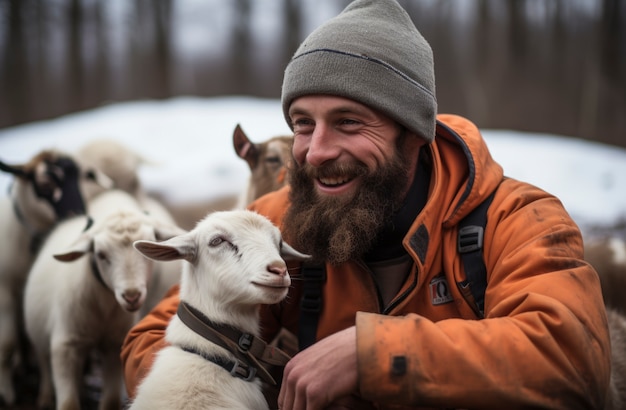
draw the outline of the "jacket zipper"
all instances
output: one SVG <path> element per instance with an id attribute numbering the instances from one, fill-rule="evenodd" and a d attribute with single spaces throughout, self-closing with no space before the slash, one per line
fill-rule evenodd
<path id="1" fill-rule="evenodd" d="M 417 272 L 417 266 L 414 262 L 411 269 L 415 268 L 416 272 L 413 280 L 411 284 L 407 289 L 394 299 L 392 301 L 383 311 L 382 313 L 387 315 L 404 300 L 408 297 L 411 292 L 416 288 L 417 284 L 417 280 L 419 272 Z"/>
<path id="2" fill-rule="evenodd" d="M 370 278 L 377 296 L 378 308 L 379 313 L 387 315 L 397 306 L 405 299 L 407 298 L 412 291 L 416 288 L 417 284 L 417 280 L 418 274 L 417 270 L 417 266 L 414 262 L 411 268 L 415 267 L 416 271 L 413 282 L 411 284 L 405 291 L 395 297 L 389 305 L 385 307 L 380 289 L 373 273 L 362 260 L 359 260 L 358 263 L 360 267 L 366 271 Z"/>

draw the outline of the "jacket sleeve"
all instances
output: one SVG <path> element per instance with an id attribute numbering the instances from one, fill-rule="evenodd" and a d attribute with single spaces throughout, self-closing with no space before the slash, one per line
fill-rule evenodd
<path id="1" fill-rule="evenodd" d="M 534 188 L 519 184 L 512 187 L 512 194 L 497 195 L 490 209 L 485 238 L 485 260 L 488 271 L 488 286 L 485 299 L 485 320 L 447 319 L 435 322 L 417 314 L 395 317 L 359 312 L 356 320 L 360 393 L 369 400 L 408 406 L 483 408 L 603 408 L 610 372 L 610 350 L 606 315 L 597 274 L 583 259 L 582 239 L 579 231 L 558 200 Z"/>
<path id="2" fill-rule="evenodd" d="M 123 343 L 121 351 L 121 358 L 124 374 L 126 390 L 130 398 L 134 397 L 139 384 L 149 371 L 153 363 L 156 353 L 167 344 L 164 338 L 166 329 L 170 320 L 176 313 L 179 302 L 179 286 L 175 285 L 151 312 L 139 321 L 128 333 Z"/>

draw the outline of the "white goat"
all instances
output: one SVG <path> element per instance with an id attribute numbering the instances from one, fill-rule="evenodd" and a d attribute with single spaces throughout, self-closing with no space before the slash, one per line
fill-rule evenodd
<path id="1" fill-rule="evenodd" d="M 607 308 L 607 315 L 610 334 L 611 348 L 611 377 L 609 390 L 606 401 L 605 410 L 622 410 L 626 408 L 626 317 L 615 309 Z"/>
<path id="2" fill-rule="evenodd" d="M 34 259 L 42 238 L 58 221 L 71 215 L 85 213 L 86 191 L 95 192 L 109 187 L 111 182 L 106 176 L 94 169 L 87 169 L 81 166 L 70 155 L 54 150 L 44 150 L 35 155 L 26 164 L 10 165 L 0 161 L 0 169 L 14 176 L 9 195 L 0 199 L 0 237 L 4 238 L 0 251 L 0 398 L 9 405 L 14 404 L 16 397 L 12 378 L 22 362 L 23 334 L 22 301 L 23 289 L 28 271 Z"/>
<path id="3" fill-rule="evenodd" d="M 233 132 L 233 144 L 236 154 L 247 162 L 251 172 L 247 187 L 243 195 L 239 200 L 236 208 L 243 208 L 255 199 L 267 193 L 271 192 L 280 188 L 286 184 L 286 167 L 291 159 L 291 150 L 294 139 L 290 136 L 277 136 L 260 143 L 252 143 L 238 124 Z"/>
<path id="4" fill-rule="evenodd" d="M 263 343 L 257 338 L 259 333 L 258 313 L 259 305 L 279 303 L 286 295 L 291 282 L 284 260 L 302 260 L 307 258 L 282 241 L 279 230 L 264 217 L 251 211 L 234 210 L 211 213 L 190 232 L 161 243 L 146 241 L 135 242 L 135 248 L 148 257 L 157 260 L 185 260 L 181 281 L 181 307 L 177 316 L 173 317 L 167 329 L 166 340 L 170 345 L 159 352 L 151 371 L 139 386 L 137 396 L 131 405 L 131 409 L 252 409 L 259 410 L 269 408 L 260 389 L 259 380 L 254 378 L 254 361 L 249 362 L 238 353 L 236 337 L 228 339 L 218 329 L 226 328 L 254 344 Z M 256 368 L 258 375 L 263 373 L 264 368 Z"/>
<path id="5" fill-rule="evenodd" d="M 624 292 L 626 289 L 626 242 L 622 239 L 616 236 L 600 238 L 585 241 L 585 260 L 591 264 L 595 269 L 600 277 L 605 306 L 626 312 L 626 298 L 624 298 Z"/>
<path id="6" fill-rule="evenodd" d="M 122 190 L 134 196 L 144 211 L 162 221 L 167 222 L 173 225 L 177 223 L 167 208 L 143 189 L 139 172 L 140 167 L 147 164 L 152 164 L 152 162 L 122 143 L 113 139 L 102 138 L 89 141 L 80 148 L 77 155 L 83 162 L 98 169 L 112 179 L 114 187 Z M 161 299 L 170 288 L 180 280 L 181 264 L 179 260 L 174 262 L 160 262 L 155 265 L 146 302 L 142 305 L 140 316 L 147 314 Z"/>
<path id="7" fill-rule="evenodd" d="M 141 182 L 138 173 L 139 166 L 149 163 L 146 159 L 125 145 L 113 139 L 102 138 L 92 140 L 83 145 L 78 151 L 77 156 L 84 162 L 98 168 L 113 180 L 115 189 L 120 189 L 135 196 L 142 190 Z"/>
<path id="8" fill-rule="evenodd" d="M 94 223 L 84 228 L 87 217 L 78 217 L 64 221 L 57 225 L 46 240 L 31 269 L 26 283 L 24 299 L 24 315 L 27 334 L 36 352 L 41 375 L 38 403 L 39 407 L 50 407 L 56 395 L 56 409 L 79 409 L 80 383 L 86 357 L 93 349 L 99 349 L 102 354 L 103 381 L 99 409 L 121 408 L 121 367 L 119 352 L 124 336 L 136 320 L 136 312 L 145 300 L 147 287 L 151 276 L 151 263 L 133 250 L 132 243 L 137 240 L 166 239 L 183 232 L 178 227 L 162 223 L 145 214 L 132 196 L 118 189 L 101 193 L 90 202 L 89 211 Z"/>

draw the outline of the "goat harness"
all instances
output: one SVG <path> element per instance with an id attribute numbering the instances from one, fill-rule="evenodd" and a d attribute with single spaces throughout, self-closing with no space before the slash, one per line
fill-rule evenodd
<path id="1" fill-rule="evenodd" d="M 184 346 L 180 347 L 186 351 L 197 354 L 206 359 L 226 369 L 233 377 L 237 377 L 247 381 L 252 381 L 256 375 L 265 382 L 276 387 L 278 383 L 275 378 L 281 378 L 282 370 L 291 357 L 280 349 L 269 345 L 261 339 L 249 333 L 242 332 L 230 326 L 213 322 L 192 306 L 181 301 L 176 314 L 186 326 L 205 339 L 225 349 L 235 356 L 237 360 L 231 360 L 227 358 L 207 355 L 191 347 Z"/>

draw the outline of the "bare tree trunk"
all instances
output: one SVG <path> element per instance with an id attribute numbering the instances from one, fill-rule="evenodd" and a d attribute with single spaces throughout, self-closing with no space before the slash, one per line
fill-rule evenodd
<path id="1" fill-rule="evenodd" d="M 617 79 L 620 75 L 624 77 L 626 69 L 626 28 L 620 22 L 620 17 L 626 13 L 626 8 L 621 0 L 603 0 L 602 5 L 602 15 L 600 25 L 601 30 L 600 35 L 600 48 L 603 71 L 610 79 Z"/>
<path id="2" fill-rule="evenodd" d="M 171 80 L 170 76 L 171 66 L 170 37 L 172 21 L 171 10 L 171 0 L 135 0 L 135 27 L 132 31 L 131 62 L 131 68 L 130 89 L 126 98 L 164 98 L 171 95 Z"/>
<path id="3" fill-rule="evenodd" d="M 28 80 L 29 68 L 27 62 L 27 51 L 25 38 L 24 15 L 29 2 L 21 0 L 8 0 L 6 6 L 8 10 L 8 22 L 5 26 L 6 36 L 5 52 L 2 58 L 3 63 L 1 72 L 4 92 L 6 93 L 0 104 L 0 116 L 4 117 L 2 122 L 17 123 L 29 121 L 28 98 L 29 93 Z"/>
<path id="4" fill-rule="evenodd" d="M 84 88 L 85 82 L 85 76 L 83 64 L 83 54 L 82 45 L 83 27 L 84 19 L 81 0 L 70 0 L 68 11 L 68 15 L 69 27 L 67 43 L 68 45 L 66 62 L 67 66 L 66 75 L 63 79 L 63 89 L 67 91 L 67 96 L 65 100 L 65 107 L 67 111 L 80 110 L 85 108 Z"/>
<path id="5" fill-rule="evenodd" d="M 511 46 L 512 56 L 518 61 L 524 58 L 527 54 L 527 38 L 525 16 L 526 0 L 516 0 L 505 3 L 507 4 L 509 16 L 509 42 Z"/>
<path id="6" fill-rule="evenodd" d="M 251 75 L 250 69 L 251 63 L 251 51 L 252 43 L 250 27 L 251 13 L 251 5 L 250 0 L 237 0 L 234 2 L 235 8 L 235 19 L 233 25 L 233 35 L 231 51 L 232 52 L 231 59 L 232 72 L 234 75 L 231 79 L 233 90 L 237 93 L 248 93 L 251 85 L 250 81 Z"/>
<path id="7" fill-rule="evenodd" d="M 153 86 L 153 96 L 157 98 L 166 98 L 172 96 L 171 79 L 171 51 L 172 15 L 172 5 L 171 0 L 153 0 L 154 14 L 154 36 L 155 40 L 154 47 L 154 60 L 155 78 L 156 82 Z"/>
<path id="8" fill-rule="evenodd" d="M 285 66 L 288 63 L 300 44 L 300 39 L 302 23 L 300 8 L 301 8 L 301 3 L 297 0 L 284 0 L 284 23 L 285 37 L 284 35 L 285 42 L 283 47 L 284 53 L 285 51 L 284 58 Z"/>

